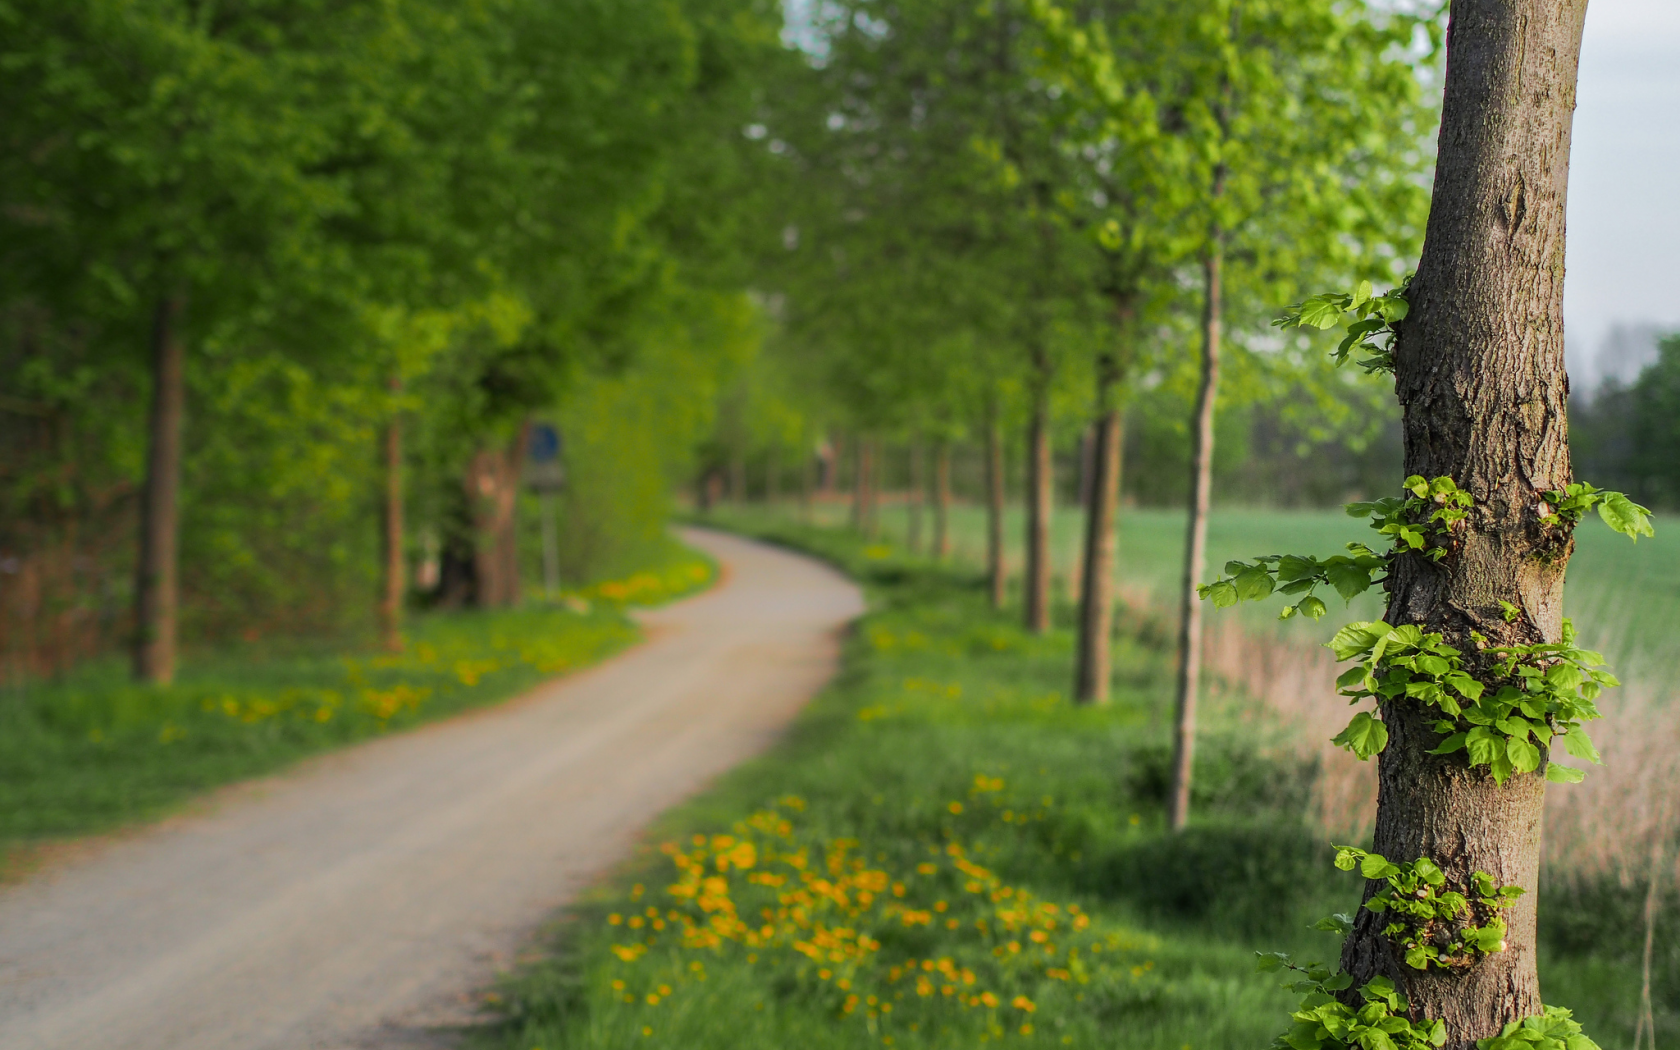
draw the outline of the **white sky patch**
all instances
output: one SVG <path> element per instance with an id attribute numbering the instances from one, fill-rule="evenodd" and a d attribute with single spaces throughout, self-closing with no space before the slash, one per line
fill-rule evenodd
<path id="1" fill-rule="evenodd" d="M 1588 10 L 1573 135 L 1569 197 L 1565 312 L 1572 377 L 1577 389 L 1590 388 L 1600 379 L 1616 325 L 1680 329 L 1680 0 L 1591 0 Z"/>

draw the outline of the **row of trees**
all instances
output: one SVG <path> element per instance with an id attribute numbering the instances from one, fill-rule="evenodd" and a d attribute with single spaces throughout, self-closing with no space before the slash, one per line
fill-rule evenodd
<path id="1" fill-rule="evenodd" d="M 1322 284 L 1395 283 L 1417 248 L 1426 199 L 1421 178 L 1432 115 L 1420 85 L 1436 26 L 1430 20 L 1337 3 L 1128 3 L 1065 8 L 1048 2 L 951 5 L 925 0 L 858 0 L 821 7 L 810 36 L 821 43 L 814 72 L 773 99 L 763 124 L 747 128 L 790 168 L 798 196 L 783 208 L 785 264 L 761 277 L 782 322 L 775 349 L 800 363 L 805 412 L 862 435 L 857 470 L 867 492 L 873 444 L 891 435 L 941 448 L 958 439 L 980 440 L 999 458 L 1005 429 L 1025 430 L 1027 527 L 1023 615 L 1035 631 L 1049 627 L 1049 519 L 1053 503 L 1053 433 L 1070 420 L 1095 432 L 1081 618 L 1078 698 L 1098 702 L 1107 696 L 1106 644 L 1126 408 L 1163 386 L 1193 401 L 1188 489 L 1192 492 L 1180 690 L 1186 726 L 1192 722 L 1200 619 L 1191 584 L 1200 579 L 1217 405 L 1268 400 L 1310 417 L 1318 434 L 1368 428 L 1374 386 L 1327 371 L 1305 343 L 1275 337 L 1264 324 L 1279 306 Z M 1002 552 L 994 543 L 992 577 L 1002 583 Z"/>
<path id="2" fill-rule="evenodd" d="M 763 325 L 745 290 L 757 247 L 767 155 L 737 133 L 789 56 L 779 43 L 780 10 L 758 0 L 602 3 L 583 0 L 212 5 L 189 0 L 21 2 L 0 12 L 0 389 L 0 629 L 11 665 L 48 671 L 132 633 L 137 676 L 166 683 L 174 671 L 183 597 L 191 635 L 343 627 L 364 623 L 378 591 L 385 635 L 393 642 L 419 535 L 442 561 L 444 590 L 459 599 L 501 605 L 518 598 L 518 504 L 524 431 L 535 414 L 557 417 L 574 437 L 568 572 L 607 571 L 659 538 L 663 489 L 709 422 L 710 391 L 755 350 Z"/>

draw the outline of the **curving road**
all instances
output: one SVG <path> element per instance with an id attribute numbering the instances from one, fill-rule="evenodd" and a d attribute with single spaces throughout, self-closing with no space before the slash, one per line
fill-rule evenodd
<path id="1" fill-rule="evenodd" d="M 474 992 L 508 964 L 543 919 L 626 854 L 644 823 L 725 769 L 765 747 L 835 670 L 840 629 L 863 610 L 860 594 L 844 577 L 806 558 L 731 536 L 693 529 L 684 536 L 726 564 L 725 583 L 703 595 L 645 614 L 650 640 L 601 666 L 544 686 L 512 703 L 356 747 L 223 794 L 203 813 L 179 817 L 115 841 L 0 892 L 0 1048 L 7 1050 L 276 1050 L 449 1046 L 448 1028 L 471 1020 Z"/>

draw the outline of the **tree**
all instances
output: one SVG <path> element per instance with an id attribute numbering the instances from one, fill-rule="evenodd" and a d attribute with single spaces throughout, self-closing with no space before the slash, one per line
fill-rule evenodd
<path id="1" fill-rule="evenodd" d="M 1438 634 L 1462 652 L 1479 681 L 1497 682 L 1496 659 L 1484 646 L 1554 644 L 1564 641 L 1562 588 L 1573 541 L 1569 522 L 1557 520 L 1545 494 L 1570 485 L 1562 313 L 1565 205 L 1571 122 L 1586 0 L 1461 0 L 1453 5 L 1447 36 L 1448 59 L 1433 199 L 1426 239 L 1393 359 L 1408 475 L 1450 478 L 1475 501 L 1440 560 L 1402 552 L 1393 565 L 1386 622 Z M 1452 1050 L 1498 1035 L 1505 1024 L 1543 1012 L 1536 968 L 1535 922 L 1545 761 L 1500 783 L 1490 772 L 1466 768 L 1463 756 L 1435 754 L 1442 737 L 1425 707 L 1396 698 L 1380 705 L 1390 740 L 1379 758 L 1380 791 L 1373 849 L 1387 857 L 1429 857 L 1454 885 L 1466 885 L 1475 871 L 1529 891 L 1509 912 L 1507 946 L 1464 973 L 1415 971 L 1394 956 L 1377 913 L 1362 909 L 1343 950 L 1343 966 L 1359 985 L 1383 974 L 1407 995 L 1415 1015 L 1444 1020 Z"/>

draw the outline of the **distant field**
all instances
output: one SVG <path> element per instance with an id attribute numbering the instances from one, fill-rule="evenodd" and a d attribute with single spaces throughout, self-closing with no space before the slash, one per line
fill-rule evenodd
<path id="1" fill-rule="evenodd" d="M 1657 537 L 1634 544 L 1612 532 L 1593 516 L 1579 529 L 1566 592 L 1566 608 L 1591 644 L 1603 650 L 1624 678 L 1653 681 L 1668 677 L 1680 663 L 1680 530 L 1668 528 L 1666 516 L 1656 520 Z M 1228 559 L 1275 553 L 1335 554 L 1349 541 L 1366 540 L 1375 534 L 1337 509 L 1317 510 L 1224 509 L 1213 512 L 1209 529 L 1208 579 L 1214 577 Z M 1166 611 L 1174 610 L 1183 561 L 1184 512 L 1155 508 L 1135 508 L 1122 511 L 1120 531 L 1120 574 L 1122 586 Z M 1246 628 L 1320 640 L 1347 618 L 1369 619 L 1381 616 L 1380 594 L 1359 598 L 1345 615 L 1335 596 L 1326 596 L 1332 612 L 1319 624 L 1274 621 L 1279 604 L 1271 603 L 1218 614 L 1243 616 Z M 1053 560 L 1058 579 L 1064 584 L 1076 569 L 1084 515 L 1073 509 L 1059 509 L 1053 520 Z M 953 541 L 956 557 L 978 563 L 984 554 L 984 511 L 976 506 L 960 506 L 953 517 Z M 1021 564 L 1023 513 L 1013 509 L 1006 522 L 1009 564 L 1017 572 Z M 901 507 L 887 507 L 882 514 L 883 540 L 903 544 L 908 516 Z M 1626 600 L 1631 584 L 1641 588 L 1637 605 Z M 844 513 L 837 508 L 823 508 L 826 516 L 837 519 Z"/>

